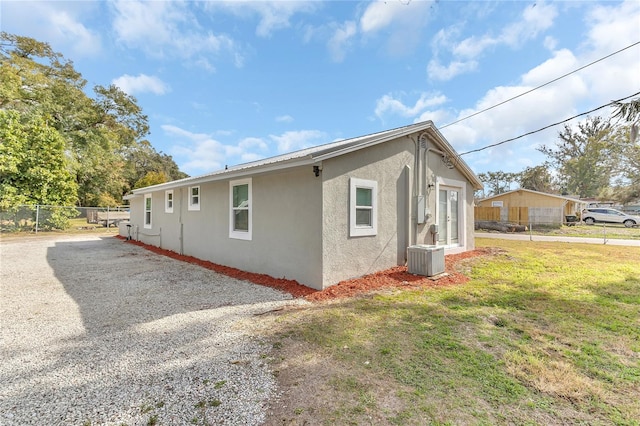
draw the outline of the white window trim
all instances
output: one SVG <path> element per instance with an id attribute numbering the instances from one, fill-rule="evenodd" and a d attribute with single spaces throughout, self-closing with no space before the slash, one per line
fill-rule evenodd
<path id="1" fill-rule="evenodd" d="M 245 179 L 229 181 L 229 238 L 244 240 L 252 240 L 252 212 L 253 208 L 252 191 L 252 178 L 247 178 Z M 242 231 L 234 230 L 234 218 L 233 195 L 233 186 L 248 185 L 248 231 Z"/>
<path id="2" fill-rule="evenodd" d="M 152 207 L 152 194 L 145 194 L 144 196 L 143 213 L 143 225 L 145 229 L 151 229 L 152 227 L 153 210 Z M 147 216 L 147 199 L 151 200 L 149 211 L 149 222 L 148 224 L 146 220 Z"/>
<path id="3" fill-rule="evenodd" d="M 191 211 L 200 211 L 201 202 L 202 200 L 202 195 L 201 188 L 198 184 L 198 186 L 194 186 L 188 187 L 188 210 Z M 192 189 L 197 187 L 198 191 L 198 203 L 193 205 L 192 200 Z"/>
<path id="4" fill-rule="evenodd" d="M 355 178 L 350 178 L 350 194 L 349 201 L 350 205 L 349 214 L 349 234 L 352 237 L 367 236 L 372 236 L 377 235 L 378 203 L 378 186 L 377 181 L 367 180 Z M 366 188 L 372 190 L 372 226 L 362 227 L 364 226 L 356 226 L 356 188 Z"/>
<path id="5" fill-rule="evenodd" d="M 173 213 L 173 206 L 175 201 L 174 196 L 174 191 L 172 190 L 166 190 L 165 193 L 165 213 Z M 171 205 L 169 205 L 169 201 L 171 201 Z"/>

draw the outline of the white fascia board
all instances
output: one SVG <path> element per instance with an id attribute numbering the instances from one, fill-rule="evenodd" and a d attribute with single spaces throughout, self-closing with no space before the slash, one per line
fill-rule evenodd
<path id="1" fill-rule="evenodd" d="M 484 188 L 484 184 L 480 181 L 478 177 L 444 137 L 437 128 L 434 126 L 429 129 L 433 132 L 433 135 L 429 135 L 431 139 L 435 143 L 450 156 L 456 159 L 454 166 L 455 165 L 469 181 L 473 185 L 474 189 L 479 190 Z"/>
<path id="2" fill-rule="evenodd" d="M 324 160 L 336 157 L 382 143 L 405 136 L 409 136 L 413 133 L 433 128 L 433 123 L 430 121 L 423 123 L 423 126 L 419 126 L 412 129 L 389 134 L 383 137 L 373 139 L 341 149 L 324 154 L 313 157 L 316 162 L 320 162 Z"/>

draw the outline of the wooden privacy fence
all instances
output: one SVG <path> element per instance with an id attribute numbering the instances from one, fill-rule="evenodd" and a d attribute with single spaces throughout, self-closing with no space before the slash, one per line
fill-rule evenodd
<path id="1" fill-rule="evenodd" d="M 500 213 L 500 207 L 482 207 L 476 206 L 474 209 L 475 221 L 500 221 L 501 214 Z"/>
<path id="2" fill-rule="evenodd" d="M 511 207 L 507 208 L 493 207 L 477 207 L 474 208 L 475 221 L 507 221 L 511 223 L 515 223 L 525 225 L 529 223 L 529 207 Z"/>
<path id="3" fill-rule="evenodd" d="M 524 225 L 528 224 L 529 220 L 529 207 L 509 207 L 508 214 L 508 222 Z"/>

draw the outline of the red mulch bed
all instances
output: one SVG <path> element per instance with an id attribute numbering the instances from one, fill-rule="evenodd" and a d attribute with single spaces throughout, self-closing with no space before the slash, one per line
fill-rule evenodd
<path id="1" fill-rule="evenodd" d="M 460 261 L 482 255 L 490 254 L 490 249 L 478 249 L 458 254 L 445 256 L 445 264 L 446 274 L 436 279 L 417 275 L 409 274 L 406 266 L 399 266 L 353 279 L 343 281 L 322 291 L 315 290 L 300 284 L 296 281 L 282 278 L 275 278 L 267 275 L 248 272 L 188 256 L 133 240 L 128 240 L 127 242 L 143 247 L 148 250 L 161 255 L 200 266 L 231 277 L 280 290 L 288 293 L 295 297 L 304 297 L 310 301 L 323 301 L 340 298 L 351 297 L 369 292 L 373 290 L 401 287 L 438 287 L 462 284 L 468 281 L 468 277 L 456 271 L 455 266 Z M 120 239 L 127 240 L 121 236 L 115 236 Z"/>

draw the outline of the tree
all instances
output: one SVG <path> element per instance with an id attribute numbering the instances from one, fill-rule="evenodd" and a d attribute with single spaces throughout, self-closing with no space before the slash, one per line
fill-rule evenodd
<path id="1" fill-rule="evenodd" d="M 0 108 L 19 112 L 24 117 L 38 118 L 50 128 L 55 129 L 63 139 L 70 167 L 77 186 L 78 204 L 85 206 L 100 206 L 120 204 L 122 195 L 131 189 L 135 183 L 150 171 L 163 172 L 172 179 L 184 177 L 171 157 L 155 151 L 149 142 L 143 139 L 149 132 L 147 119 L 135 99 L 113 85 L 94 87 L 95 98 L 91 98 L 85 92 L 86 80 L 73 68 L 73 63 L 51 49 L 49 45 L 33 39 L 0 32 Z M 155 166 L 138 170 L 136 161 L 132 161 L 134 156 L 151 158 Z"/>
<path id="2" fill-rule="evenodd" d="M 518 174 L 517 178 L 520 188 L 532 190 L 540 192 L 549 193 L 556 192 L 556 187 L 554 179 L 549 170 L 549 165 L 544 164 L 532 167 L 526 167 L 523 171 Z"/>
<path id="3" fill-rule="evenodd" d="M 497 195 L 511 190 L 511 185 L 517 181 L 517 174 L 508 172 L 497 171 L 493 172 L 480 173 L 478 176 L 480 180 L 484 183 L 485 189 L 488 189 L 488 196 Z"/>
<path id="4" fill-rule="evenodd" d="M 189 176 L 185 173 L 181 172 L 173 160 L 171 156 L 155 150 L 149 141 L 143 140 L 128 150 L 125 156 L 127 160 L 127 166 L 126 175 L 128 184 L 130 189 L 136 188 L 138 182 L 151 172 L 157 172 L 165 175 L 166 181 L 182 179 Z"/>
<path id="5" fill-rule="evenodd" d="M 616 110 L 612 118 L 617 118 L 627 122 L 637 124 L 640 119 L 640 96 L 628 102 L 614 102 L 614 106 Z M 636 132 L 636 136 L 638 136 Z"/>
<path id="6" fill-rule="evenodd" d="M 631 136 L 633 132 L 633 124 L 623 124 L 616 126 L 612 139 L 614 141 L 611 152 L 611 166 L 614 179 L 612 191 L 612 198 L 621 203 L 626 204 L 640 199 L 640 140 Z"/>
<path id="7" fill-rule="evenodd" d="M 167 175 L 163 172 L 149 171 L 145 176 L 135 183 L 134 189 L 141 188 L 158 184 L 164 183 L 168 181 Z"/>
<path id="8" fill-rule="evenodd" d="M 0 182 L 0 209 L 10 211 L 20 205 L 45 205 L 68 206 L 76 203 L 77 187 L 69 167 L 65 152 L 65 141 L 56 130 L 47 125 L 42 119 L 21 114 L 15 111 L 0 110 Z M 47 217 L 44 226 L 56 228 L 64 228 L 68 217 L 73 217 L 78 211 L 60 210 Z"/>
<path id="9" fill-rule="evenodd" d="M 553 147 L 544 145 L 538 150 L 547 155 L 558 172 L 560 190 L 566 194 L 575 194 L 582 198 L 597 196 L 602 189 L 608 187 L 612 176 L 611 169 L 611 157 L 612 145 L 611 140 L 613 128 L 609 121 L 599 117 L 588 117 L 586 121 L 578 124 L 578 128 L 575 130 L 567 124 L 559 134 L 559 142 Z"/>

